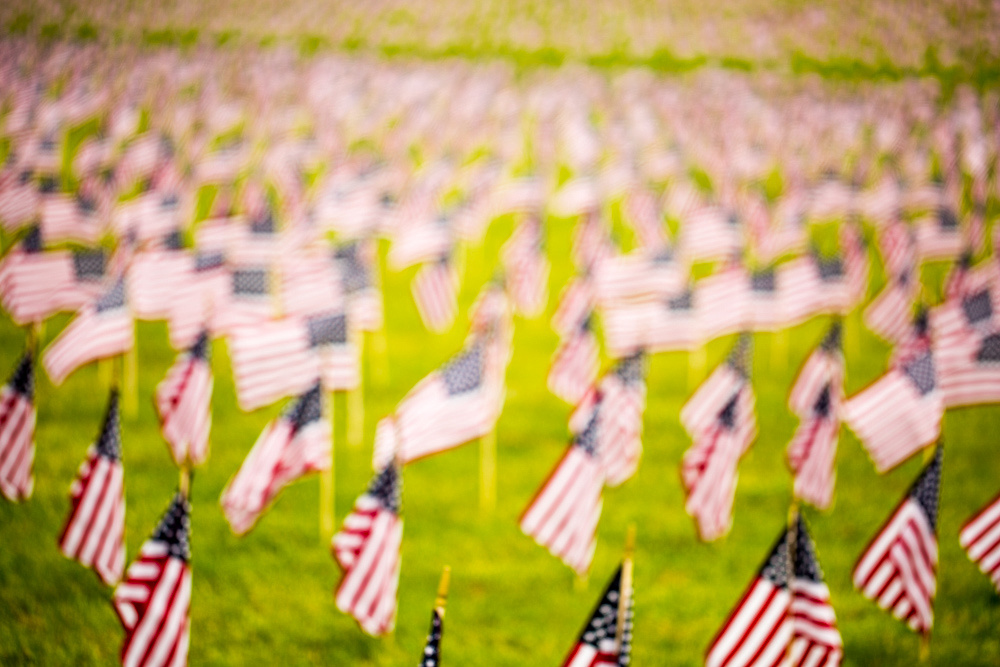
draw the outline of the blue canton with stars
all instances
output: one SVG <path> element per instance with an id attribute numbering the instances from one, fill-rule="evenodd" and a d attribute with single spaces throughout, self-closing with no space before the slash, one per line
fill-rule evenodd
<path id="1" fill-rule="evenodd" d="M 153 534 L 151 539 L 162 543 L 167 547 L 169 556 L 181 560 L 187 564 L 190 560 L 190 505 L 187 499 L 182 493 L 178 492 Z"/>
<path id="2" fill-rule="evenodd" d="M 941 478 L 941 467 L 943 456 L 943 447 L 938 445 L 933 459 L 924 469 L 911 488 L 908 494 L 910 498 L 917 502 L 925 514 L 932 529 L 936 530 Z"/>
<path id="3" fill-rule="evenodd" d="M 270 293 L 270 285 L 269 274 L 266 269 L 236 269 L 232 275 L 232 287 L 234 295 L 266 295 Z"/>
<path id="4" fill-rule="evenodd" d="M 6 385 L 14 391 L 30 400 L 33 398 L 34 390 L 34 378 L 32 357 L 30 352 L 26 352 Z"/>
<path id="5" fill-rule="evenodd" d="M 322 415 L 321 392 L 320 384 L 316 383 L 313 387 L 290 404 L 286 411 L 285 417 L 292 425 L 293 434 L 296 433 L 307 425 L 320 419 Z"/>
<path id="6" fill-rule="evenodd" d="M 316 347 L 326 345 L 344 345 L 347 341 L 347 319 L 344 313 L 319 316 L 308 319 L 306 323 L 310 347 Z"/>
<path id="7" fill-rule="evenodd" d="M 118 279 L 115 284 L 96 301 L 95 307 L 97 312 L 100 313 L 105 311 L 123 308 L 125 304 L 125 287 L 123 279 Z"/>
<path id="8" fill-rule="evenodd" d="M 432 613 L 432 620 L 430 629 L 419 667 L 439 667 L 440 663 L 440 644 L 443 626 L 441 616 L 436 608 Z"/>
<path id="9" fill-rule="evenodd" d="M 981 362 L 993 363 L 1000 362 L 1000 334 L 995 333 L 985 337 L 982 342 L 976 356 L 976 361 Z"/>
<path id="10" fill-rule="evenodd" d="M 81 250 L 72 252 L 72 258 L 75 276 L 78 281 L 87 280 L 97 280 L 104 276 L 106 264 L 106 258 L 103 250 Z"/>
<path id="11" fill-rule="evenodd" d="M 98 455 L 111 461 L 120 461 L 122 445 L 119 400 L 119 395 L 115 389 L 110 392 L 109 402 L 99 438 L 96 444 L 96 450 Z"/>
<path id="12" fill-rule="evenodd" d="M 449 361 L 442 371 L 442 375 L 448 394 L 453 396 L 470 392 L 478 389 L 482 382 L 483 362 L 484 362 L 482 344 L 476 343 L 468 350 Z"/>
<path id="13" fill-rule="evenodd" d="M 910 379 L 921 395 L 925 395 L 932 391 L 935 387 L 935 370 L 932 356 L 930 352 L 926 352 L 904 367 L 904 372 Z"/>
<path id="14" fill-rule="evenodd" d="M 401 508 L 402 481 L 399 468 L 395 463 L 391 463 L 374 477 L 369 486 L 366 494 L 376 500 L 382 508 L 399 516 Z"/>

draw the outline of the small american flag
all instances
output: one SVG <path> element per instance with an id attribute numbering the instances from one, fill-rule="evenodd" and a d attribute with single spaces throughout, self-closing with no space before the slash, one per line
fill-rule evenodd
<path id="1" fill-rule="evenodd" d="M 34 403 L 34 380 L 32 353 L 26 352 L 13 374 L 0 391 L 0 491 L 8 500 L 16 502 L 30 497 L 33 489 L 32 467 L 34 458 L 34 431 L 36 419 L 36 409 Z"/>
<path id="2" fill-rule="evenodd" d="M 327 390 L 343 390 L 356 387 L 360 379 L 359 361 L 356 347 L 351 340 L 346 313 L 326 313 L 308 318 L 288 318 L 263 322 L 255 327 L 242 327 L 231 336 L 230 345 L 239 405 L 245 410 L 252 410 L 284 397 L 303 392 L 319 379 Z"/>
<path id="3" fill-rule="evenodd" d="M 99 220 L 96 202 L 88 198 L 60 193 L 48 193 L 42 196 L 40 224 L 43 236 L 49 243 L 69 241 L 90 245 L 95 244 L 102 230 Z"/>
<path id="4" fill-rule="evenodd" d="M 194 466 L 201 465 L 207 459 L 211 421 L 211 400 L 213 381 L 209 357 L 210 352 L 208 332 L 204 331 L 188 351 L 180 355 L 164 380 L 157 386 L 155 399 L 161 425 L 161 431 L 170 448 L 175 461 L 180 467 L 189 461 Z"/>
<path id="5" fill-rule="evenodd" d="M 253 327 L 271 318 L 275 311 L 275 301 L 272 283 L 274 277 L 269 269 L 261 267 L 246 267 L 235 268 L 232 272 L 231 290 L 222 303 L 215 303 L 215 315 L 212 321 L 212 331 L 228 335 L 243 327 Z"/>
<path id="6" fill-rule="evenodd" d="M 693 445 L 684 455 L 682 465 L 682 481 L 688 495 L 685 507 L 689 514 L 697 520 L 701 539 L 709 541 L 724 535 L 731 528 L 733 503 L 738 476 L 737 469 L 738 462 L 751 445 L 758 431 L 754 413 L 754 397 L 749 380 L 749 341 L 744 337 L 732 354 L 729 361 L 714 372 L 682 409 L 681 422 L 692 436 Z"/>
<path id="7" fill-rule="evenodd" d="M 30 179 L 30 172 L 26 172 L 9 181 L 4 181 L 0 187 L 0 223 L 5 231 L 9 233 L 29 224 L 35 220 L 39 212 L 41 199 L 40 194 Z"/>
<path id="8" fill-rule="evenodd" d="M 890 277 L 890 281 L 863 312 L 864 321 L 868 328 L 888 342 L 895 344 L 905 339 L 910 330 L 914 305 L 919 289 L 919 281 L 913 273 L 908 271 Z"/>
<path id="9" fill-rule="evenodd" d="M 741 251 L 744 244 L 742 225 L 735 213 L 728 212 L 716 206 L 709 205 L 697 208 L 681 218 L 681 224 L 678 244 L 683 255 L 693 261 L 721 260 Z"/>
<path id="10" fill-rule="evenodd" d="M 564 338 L 574 334 L 590 316 L 596 302 L 596 295 L 593 283 L 588 275 L 572 277 L 563 290 L 555 313 L 552 319 L 552 327 L 560 337 Z"/>
<path id="11" fill-rule="evenodd" d="M 457 300 L 459 285 L 458 275 L 452 265 L 450 258 L 444 257 L 438 261 L 423 265 L 414 277 L 411 286 L 415 302 L 422 321 L 429 330 L 436 333 L 447 331 L 453 324 L 457 315 Z"/>
<path id="12" fill-rule="evenodd" d="M 750 282 L 744 269 L 737 261 L 695 284 L 695 303 L 697 304 L 700 326 L 705 339 L 709 340 L 725 335 L 742 331 L 749 320 L 749 291 Z"/>
<path id="13" fill-rule="evenodd" d="M 606 666 L 623 667 L 630 664 L 633 603 L 631 585 L 625 582 L 623 591 L 623 566 L 619 566 L 605 590 L 603 595 L 591 615 L 576 644 L 564 661 L 563 667 L 591 667 Z M 621 596 L 625 597 L 623 606 Z"/>
<path id="14" fill-rule="evenodd" d="M 941 422 L 944 412 L 943 396 L 938 383 L 934 359 L 929 340 L 918 323 L 918 332 L 897 357 L 894 367 L 880 379 L 845 402 L 842 413 L 843 420 L 857 435 L 873 460 L 880 474 L 894 467 L 936 440 L 941 433 Z"/>
<path id="15" fill-rule="evenodd" d="M 548 296 L 548 282 L 550 266 L 544 252 L 544 233 L 540 220 L 532 216 L 519 225 L 501 250 L 501 255 L 511 300 L 518 313 L 529 318 L 537 316 L 545 309 Z"/>
<path id="16" fill-rule="evenodd" d="M 562 342 L 554 355 L 547 380 L 550 391 L 559 398 L 573 405 L 577 404 L 594 384 L 597 378 L 600 363 L 598 342 L 588 318 L 577 332 Z"/>
<path id="17" fill-rule="evenodd" d="M 667 247 L 669 243 L 663 222 L 662 207 L 656 196 L 649 189 L 634 189 L 629 193 L 624 202 L 628 220 L 637 238 L 642 246 L 655 252 Z"/>
<path id="18" fill-rule="evenodd" d="M 126 633 L 121 655 L 122 663 L 127 667 L 162 665 L 186 665 L 189 643 L 189 611 L 192 581 L 190 566 L 190 506 L 187 498 L 178 492 L 150 538 L 143 543 L 138 558 L 129 567 L 125 579 L 114 591 L 113 604 Z"/>
<path id="19" fill-rule="evenodd" d="M 64 555 L 94 569 L 105 584 L 112 585 L 120 580 L 125 563 L 124 530 L 125 503 L 121 457 L 121 433 L 118 392 L 112 390 L 102 428 L 96 443 L 89 448 L 87 458 L 81 466 L 71 488 L 71 506 L 68 519 L 59 540 L 60 548 Z"/>
<path id="20" fill-rule="evenodd" d="M 961 546 L 965 549 L 970 559 L 978 565 L 981 571 L 989 577 L 996 589 L 1000 592 L 1000 496 L 996 496 L 986 507 L 981 510 L 964 525 L 959 536 Z"/>
<path id="21" fill-rule="evenodd" d="M 603 377 L 597 389 L 597 400 L 594 409 L 597 415 L 597 451 L 609 486 L 617 486 L 628 480 L 636 471 L 642 452 L 642 419 L 645 406 L 646 392 L 645 379 L 647 362 L 645 352 L 641 351 L 617 362 L 613 369 Z"/>
<path id="22" fill-rule="evenodd" d="M 936 589 L 936 572 L 938 561 L 938 549 L 936 533 L 943 447 L 938 446 L 934 458 L 924 469 L 889 520 L 878 533 L 859 560 L 853 575 L 854 584 L 863 594 L 898 619 L 904 621 L 915 631 L 925 634 L 930 632 L 933 622 L 933 600 Z"/>
<path id="23" fill-rule="evenodd" d="M 376 241 L 372 239 L 365 241 L 358 241 L 345 244 L 337 248 L 334 257 L 335 263 L 339 269 L 339 277 L 347 302 L 349 317 L 359 331 L 377 331 L 383 327 L 383 305 L 381 291 L 376 281 L 377 273 L 374 265 L 377 249 L 375 245 Z"/>
<path id="24" fill-rule="evenodd" d="M 329 420 L 322 415 L 321 388 L 318 384 L 291 402 L 281 416 L 267 425 L 238 471 L 223 491 L 221 502 L 226 517 L 234 533 L 242 535 L 252 529 L 261 515 L 284 487 L 308 473 L 329 469 L 332 461 L 331 430 Z"/>
<path id="25" fill-rule="evenodd" d="M 54 384 L 59 385 L 76 369 L 92 361 L 125 353 L 134 346 L 134 323 L 125 298 L 124 280 L 118 279 L 99 297 L 91 304 L 84 307 L 70 324 L 43 353 L 43 365 Z"/>
<path id="26" fill-rule="evenodd" d="M 593 414 L 587 428 L 575 436 L 568 450 L 522 516 L 520 522 L 521 529 L 582 576 L 588 571 L 596 546 L 596 530 L 603 504 L 601 493 L 605 482 L 603 469 L 598 458 L 597 445 L 597 415 Z"/>
<path id="27" fill-rule="evenodd" d="M 402 484 L 400 470 L 393 462 L 376 475 L 366 492 L 359 497 L 351 514 L 345 519 L 342 530 L 335 535 L 332 542 L 334 556 L 344 571 L 344 576 L 336 592 L 336 602 L 338 609 L 355 617 L 364 631 L 372 635 L 380 635 L 392 631 L 395 623 L 400 562 L 400 548 L 403 525 L 400 515 Z"/>
<path id="28" fill-rule="evenodd" d="M 834 466 L 840 425 L 839 411 L 843 396 L 844 361 L 840 349 L 840 325 L 835 323 L 819 348 L 812 353 L 801 370 L 789 396 L 789 408 L 802 420 L 793 437 L 788 449 L 788 460 L 795 477 L 794 486 L 795 496 L 821 509 L 827 509 L 831 503 L 835 480 Z"/>
<path id="29" fill-rule="evenodd" d="M 449 361 L 444 367 L 421 380 L 401 402 L 396 409 L 399 443 L 398 456 L 402 464 L 446 450 L 487 434 L 496 424 L 503 398 L 502 383 L 498 386 L 491 347 L 485 336 L 476 336 L 461 353 Z"/>
<path id="30" fill-rule="evenodd" d="M 598 302 L 604 307 L 620 304 L 625 301 L 648 300 L 658 299 L 677 292 L 683 287 L 687 278 L 687 268 L 677 261 L 671 249 L 664 247 L 653 250 L 644 249 L 627 254 L 622 254 L 606 258 L 595 268 L 594 275 Z"/>
<path id="31" fill-rule="evenodd" d="M 220 253 L 195 253 L 189 256 L 184 270 L 178 274 L 174 297 L 170 301 L 167 314 L 170 344 L 175 349 L 187 349 L 196 342 L 197 338 L 211 320 L 215 305 L 223 303 L 228 297 L 231 287 L 231 276 L 225 266 L 225 257 Z"/>
<path id="32" fill-rule="evenodd" d="M 946 206 L 941 206 L 930 216 L 916 225 L 914 234 L 916 245 L 916 253 L 921 261 L 953 260 L 959 257 L 966 246 L 966 240 L 956 214 L 954 210 Z"/>
<path id="33" fill-rule="evenodd" d="M 705 663 L 711 667 L 728 667 L 784 664 L 836 667 L 842 658 L 842 641 L 830 601 L 829 590 L 823 579 L 813 544 L 802 516 L 797 513 L 792 526 L 785 530 L 768 559 L 709 649 Z"/>

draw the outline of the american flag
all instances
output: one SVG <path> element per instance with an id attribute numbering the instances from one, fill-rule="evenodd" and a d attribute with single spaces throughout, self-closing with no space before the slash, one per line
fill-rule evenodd
<path id="1" fill-rule="evenodd" d="M 153 248 L 136 253 L 128 268 L 126 279 L 129 301 L 137 319 L 154 320 L 166 319 L 169 315 L 172 303 L 177 297 L 177 287 L 184 279 L 191 261 L 189 254 L 182 249 L 180 234 L 176 232 L 163 237 L 161 247 Z"/>
<path id="2" fill-rule="evenodd" d="M 950 207 L 942 206 L 935 211 L 933 215 L 917 224 L 914 231 L 917 255 L 921 261 L 952 260 L 958 258 L 966 247 L 965 237 L 955 212 Z"/>
<path id="3" fill-rule="evenodd" d="M 553 394 L 572 405 L 576 405 L 594 384 L 597 378 L 600 363 L 598 342 L 588 318 L 576 333 L 563 341 L 555 352 L 547 379 L 548 387 Z"/>
<path id="4" fill-rule="evenodd" d="M 560 296 L 559 303 L 552 319 L 552 327 L 560 337 L 568 337 L 578 330 L 589 317 L 596 302 L 596 295 L 593 282 L 588 275 L 580 275 L 571 279 L 564 288 Z"/>
<path id="5" fill-rule="evenodd" d="M 0 392 L 0 491 L 8 500 L 16 502 L 30 497 L 33 490 L 34 431 L 36 418 L 36 409 L 34 403 L 34 379 L 32 355 L 27 351 L 12 375 Z"/>
<path id="6" fill-rule="evenodd" d="M 823 578 L 812 540 L 809 535 L 805 521 L 801 513 L 797 513 L 795 532 L 795 549 L 791 552 L 793 576 L 789 584 L 792 596 L 789 611 L 793 624 L 792 638 L 788 653 L 788 664 L 797 666 L 836 667 L 840 664 L 843 653 L 843 642 L 836 624 L 836 616 L 830 601 L 830 591 Z"/>
<path id="7" fill-rule="evenodd" d="M 932 314 L 934 329 L 935 359 L 939 360 L 939 378 L 945 406 L 952 407 L 1000 402 L 1000 335 L 995 331 L 993 302 L 997 295 L 995 289 L 985 281 L 990 279 L 982 273 L 963 269 L 959 277 L 950 277 L 946 290 L 950 295 L 944 304 L 934 309 Z"/>
<path id="8" fill-rule="evenodd" d="M 801 370 L 789 397 L 789 407 L 802 421 L 796 430 L 788 449 L 788 460 L 795 477 L 794 486 L 795 496 L 821 509 L 829 508 L 836 479 L 834 467 L 840 424 L 839 411 L 843 396 L 844 361 L 840 349 L 840 325 L 835 323 L 819 348 L 812 353 Z"/>
<path id="9" fill-rule="evenodd" d="M 645 379 L 647 362 L 645 352 L 641 350 L 620 361 L 602 379 L 596 390 L 596 396 L 591 409 L 585 400 L 579 411 L 593 410 L 596 415 L 597 452 L 605 473 L 606 483 L 610 486 L 618 486 L 630 478 L 636 471 L 642 451 L 642 419 L 645 406 L 646 392 Z"/>
<path id="10" fill-rule="evenodd" d="M 926 634 L 930 632 L 933 622 L 933 600 L 936 589 L 936 572 L 938 560 L 938 547 L 936 533 L 943 448 L 939 445 L 933 459 L 924 469 L 889 520 L 878 533 L 861 557 L 853 573 L 854 584 L 863 594 L 898 619 L 907 623 L 914 631 Z"/>
<path id="11" fill-rule="evenodd" d="M 332 461 L 331 429 L 329 420 L 322 413 L 322 388 L 317 384 L 289 404 L 282 415 L 267 425 L 238 471 L 223 491 L 221 503 L 225 515 L 234 533 L 242 535 L 251 530 L 267 507 L 284 487 L 308 473 L 329 469 Z"/>
<path id="12" fill-rule="evenodd" d="M 606 666 L 623 667 L 630 664 L 633 604 L 631 581 L 623 581 L 624 564 L 617 569 L 579 637 L 576 644 L 564 661 L 563 667 L 591 667 Z"/>
<path id="13" fill-rule="evenodd" d="M 981 510 L 964 525 L 959 536 L 960 544 L 966 551 L 970 559 L 978 565 L 981 571 L 990 578 L 996 589 L 1000 592 L 1000 496 L 996 496 L 986 507 Z"/>
<path id="14" fill-rule="evenodd" d="M 629 193 L 624 202 L 627 218 L 640 244 L 645 248 L 655 251 L 665 248 L 669 245 L 668 239 L 662 216 L 662 207 L 656 196 L 649 189 L 634 189 Z"/>
<path id="15" fill-rule="evenodd" d="M 359 331 L 377 331 L 383 327 L 383 305 L 381 291 L 377 282 L 376 268 L 374 264 L 377 251 L 375 239 L 364 241 L 358 241 L 345 244 L 337 248 L 334 255 L 334 260 L 339 270 L 339 279 L 346 297 L 349 317 Z"/>
<path id="16" fill-rule="evenodd" d="M 195 343 L 198 336 L 211 321 L 215 306 L 224 302 L 231 289 L 231 276 L 225 266 L 225 257 L 220 253 L 203 253 L 198 252 L 190 256 L 186 268 L 179 274 L 174 296 L 171 300 L 167 314 L 170 344 L 175 349 L 186 349 Z"/>
<path id="17" fill-rule="evenodd" d="M 737 467 L 739 460 L 748 449 L 756 436 L 757 428 L 754 412 L 754 397 L 749 380 L 749 341 L 743 337 L 727 363 L 719 367 L 703 384 L 681 410 L 681 423 L 692 436 L 693 445 L 684 455 L 682 465 L 682 481 L 688 495 L 685 507 L 689 514 L 697 520 L 701 539 L 709 541 L 724 535 L 731 528 L 733 503 L 738 476 Z"/>
<path id="18" fill-rule="evenodd" d="M 845 402 L 842 411 L 843 420 L 857 435 L 873 460 L 880 474 L 894 467 L 939 438 L 944 410 L 943 396 L 936 376 L 935 362 L 929 340 L 924 332 L 915 335 L 898 357 L 892 369 L 880 379 Z"/>
<path id="19" fill-rule="evenodd" d="M 675 293 L 683 287 L 687 278 L 687 270 L 675 257 L 671 249 L 664 247 L 653 250 L 644 249 L 624 255 L 618 255 L 606 258 L 595 267 L 594 279 L 599 303 L 604 307 L 620 304 L 624 301 L 633 300 L 654 300 Z"/>
<path id="20" fill-rule="evenodd" d="M 785 328 L 791 323 L 786 312 L 786 300 L 786 295 L 781 288 L 796 289 L 795 300 L 800 298 L 797 290 L 798 284 L 805 281 L 807 293 L 814 293 L 815 285 L 810 288 L 808 280 L 802 280 L 805 276 L 797 276 L 798 280 L 793 282 L 778 281 L 774 267 L 752 271 L 749 275 L 746 314 L 746 326 L 752 331 L 775 331 Z"/>
<path id="21" fill-rule="evenodd" d="M 451 221 L 444 214 L 433 217 L 434 213 L 428 211 L 429 219 L 418 218 L 401 228 L 393 239 L 387 259 L 390 267 L 394 270 L 401 270 L 420 263 L 429 262 L 449 253 L 455 244 Z"/>
<path id="22" fill-rule="evenodd" d="M 588 272 L 596 267 L 606 258 L 612 254 L 613 248 L 607 226 L 598 212 L 592 211 L 582 218 L 575 226 L 573 232 L 571 251 L 571 257 L 574 263 L 579 269 Z"/>
<path id="23" fill-rule="evenodd" d="M 190 566 L 190 507 L 188 499 L 182 494 L 178 493 L 150 538 L 143 543 L 137 559 L 129 566 L 125 580 L 114 590 L 113 603 L 125 631 L 125 638 L 121 654 L 122 664 L 128 667 L 187 664 L 189 641 L 189 611 L 192 581 Z"/>
<path id="24" fill-rule="evenodd" d="M 81 466 L 71 488 L 71 506 L 69 516 L 59 540 L 60 549 L 64 555 L 94 569 L 105 584 L 112 585 L 120 580 L 125 563 L 124 528 L 125 503 L 121 457 L 121 431 L 118 392 L 112 389 L 102 428 L 97 440 L 88 450 L 87 458 Z"/>
<path id="25" fill-rule="evenodd" d="M 446 450 L 487 434 L 492 430 L 498 417 L 503 398 L 502 372 L 498 371 L 494 353 L 486 336 L 474 336 L 464 350 L 439 370 L 433 372 L 418 383 L 400 403 L 395 412 L 398 429 L 400 462 L 405 463 Z"/>
<path id="26" fill-rule="evenodd" d="M 790 582 L 793 576 L 792 557 L 789 547 L 790 530 L 785 529 L 739 603 L 715 638 L 707 651 L 706 667 L 743 667 L 785 664 L 794 635 L 794 618 L 790 612 L 793 598 Z"/>
<path id="27" fill-rule="evenodd" d="M 345 520 L 342 529 L 332 538 L 332 549 L 335 557 L 345 573 L 335 595 L 338 609 L 353 616 L 364 631 L 371 635 L 380 635 L 392 631 L 395 625 L 396 605 L 400 563 L 400 547 L 403 527 L 400 515 L 402 484 L 400 470 L 395 463 L 391 463 L 375 476 L 365 493 L 358 498 L 352 512 Z"/>
<path id="28" fill-rule="evenodd" d="M 233 269 L 230 292 L 221 303 L 214 303 L 215 315 L 212 321 L 212 330 L 227 336 L 244 327 L 253 327 L 271 318 L 275 312 L 275 300 L 273 283 L 274 275 L 269 268 L 247 266 Z"/>
<path id="29" fill-rule="evenodd" d="M 68 241 L 91 245 L 97 241 L 102 230 L 98 214 L 96 202 L 81 195 L 75 196 L 59 193 L 48 193 L 43 195 L 41 202 L 41 210 L 40 225 L 43 237 L 50 243 Z"/>
<path id="30" fill-rule="evenodd" d="M 453 325 L 458 309 L 457 302 L 459 279 L 449 257 L 445 257 L 437 261 L 422 266 L 414 277 L 411 286 L 414 299 L 422 321 L 429 330 L 436 333 L 447 331 Z"/>
<path id="31" fill-rule="evenodd" d="M 601 493 L 605 482 L 603 468 L 598 457 L 597 416 L 595 412 L 586 429 L 576 435 L 568 450 L 522 516 L 520 522 L 521 529 L 582 576 L 588 571 L 596 546 L 596 529 L 603 503 Z"/>
<path id="32" fill-rule="evenodd" d="M 319 379 L 327 390 L 344 390 L 356 387 L 361 377 L 357 350 L 351 339 L 346 313 L 326 313 L 307 318 L 288 318 L 266 321 L 254 327 L 241 327 L 230 337 L 230 347 L 239 404 L 245 410 L 252 410 L 284 397 L 303 392 Z"/>
<path id="33" fill-rule="evenodd" d="M 201 465 L 207 459 L 211 421 L 211 398 L 213 387 L 208 333 L 204 330 L 193 347 L 179 357 L 164 379 L 156 388 L 155 401 L 160 420 L 161 431 L 170 448 L 175 462 L 180 466 L 189 461 L 194 466 Z"/>
<path id="34" fill-rule="evenodd" d="M 700 207 L 682 217 L 678 244 L 685 257 L 693 261 L 721 260 L 741 251 L 744 243 L 742 225 L 735 213 L 727 212 L 716 206 L 709 205 Z"/>
<path id="35" fill-rule="evenodd" d="M 544 310 L 548 297 L 548 282 L 550 266 L 544 252 L 544 234 L 540 220 L 535 217 L 530 217 L 519 225 L 501 250 L 501 255 L 511 300 L 518 313 L 528 318 L 538 316 Z"/>
<path id="36" fill-rule="evenodd" d="M 75 319 L 60 334 L 43 353 L 43 365 L 55 385 L 61 384 L 69 374 L 81 366 L 92 361 L 125 353 L 134 346 L 134 323 L 125 298 L 124 280 L 118 279 L 100 296 L 92 303 L 81 309 Z"/>
<path id="37" fill-rule="evenodd" d="M 824 260 L 819 257 L 806 254 L 778 266 L 776 270 L 776 290 L 780 299 L 780 319 L 774 328 L 784 328 L 796 325 L 821 312 L 840 312 L 841 303 L 845 300 L 838 292 L 846 291 L 841 289 L 843 274 L 839 260 Z"/>
<path id="38" fill-rule="evenodd" d="M 745 328 L 749 318 L 749 282 L 746 272 L 737 261 L 695 284 L 695 298 L 702 332 L 706 340 L 741 331 Z"/>
<path id="39" fill-rule="evenodd" d="M 35 220 L 39 212 L 41 199 L 39 193 L 30 178 L 30 172 L 25 172 L 15 177 L 13 181 L 5 180 L 0 187 L 0 223 L 5 231 L 9 233 L 29 224 Z"/>
<path id="40" fill-rule="evenodd" d="M 600 208 L 602 200 L 599 183 L 590 175 L 580 173 L 561 185 L 551 198 L 548 205 L 549 212 L 553 215 L 559 217 L 572 217 L 586 214 Z"/>
<path id="41" fill-rule="evenodd" d="M 863 314 L 864 321 L 869 329 L 890 343 L 896 344 L 905 339 L 909 331 L 912 320 L 914 304 L 919 288 L 919 280 L 912 272 L 907 271 L 891 277 L 889 282 L 865 310 Z"/>
<path id="42" fill-rule="evenodd" d="M 432 612 L 431 626 L 420 661 L 420 667 L 440 667 L 440 645 L 443 628 L 443 613 L 436 607 Z"/>

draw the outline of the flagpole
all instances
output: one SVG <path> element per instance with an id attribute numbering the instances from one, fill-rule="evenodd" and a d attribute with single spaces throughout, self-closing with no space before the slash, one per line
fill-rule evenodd
<path id="1" fill-rule="evenodd" d="M 335 452 L 334 405 L 332 392 L 323 392 L 323 407 L 330 424 L 330 464 L 326 470 L 320 472 L 320 534 L 321 544 L 326 545 L 333 538 L 335 515 Z"/>
<path id="2" fill-rule="evenodd" d="M 138 361 L 137 357 L 138 337 L 136 333 L 136 323 L 133 319 L 133 346 L 122 355 L 123 359 L 123 414 L 134 421 L 138 416 Z"/>
<path id="3" fill-rule="evenodd" d="M 620 584 L 620 591 L 616 626 L 615 645 L 620 653 L 625 627 L 625 618 L 631 597 L 633 573 L 633 558 L 636 528 L 634 524 L 630 524 L 627 529 Z"/>
<path id="4" fill-rule="evenodd" d="M 435 608 L 442 619 L 444 618 L 447 601 L 448 592 L 450 584 L 450 574 L 451 570 L 450 566 L 445 565 L 440 578 L 435 603 Z"/>
<path id="5" fill-rule="evenodd" d="M 495 509 L 496 503 L 496 431 L 494 427 L 491 431 L 480 439 L 480 508 L 483 513 L 490 513 Z"/>
<path id="6" fill-rule="evenodd" d="M 351 390 L 347 391 L 347 443 L 349 447 L 354 448 L 358 447 L 362 444 L 364 435 L 364 368 L 359 362 L 359 375 L 358 386 Z M 358 352 L 357 357 L 359 361 L 363 358 L 364 338 L 363 333 L 356 336 L 357 343 L 361 348 Z"/>

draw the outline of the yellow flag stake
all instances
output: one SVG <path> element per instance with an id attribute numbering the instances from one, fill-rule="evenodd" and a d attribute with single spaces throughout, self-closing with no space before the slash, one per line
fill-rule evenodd
<path id="1" fill-rule="evenodd" d="M 382 304 L 383 316 L 382 326 L 372 334 L 372 363 L 374 371 L 374 376 L 382 387 L 389 386 L 389 366 L 388 359 L 387 326 L 385 319 L 385 308 Z M 377 245 L 375 254 L 376 262 L 375 270 L 377 287 L 381 290 L 384 284 L 383 275 L 383 256 L 381 247 Z"/>
<path id="2" fill-rule="evenodd" d="M 622 565 L 622 570 L 616 629 L 615 645 L 620 652 L 622 644 L 625 626 L 625 619 L 628 607 L 632 594 L 633 566 L 633 558 L 636 528 L 634 524 L 630 524 L 627 529 L 625 547 Z"/>
<path id="3" fill-rule="evenodd" d="M 450 566 L 445 565 L 443 569 L 438 588 L 437 595 L 435 602 L 435 609 L 441 618 L 444 618 L 450 581 Z"/>
<path id="4" fill-rule="evenodd" d="M 354 448 L 358 447 L 362 444 L 364 436 L 364 370 L 362 366 L 359 371 L 359 382 L 357 387 L 347 392 L 347 438 L 348 446 Z M 358 354 L 358 359 L 362 359 L 364 343 L 364 335 L 357 335 L 356 340 L 359 347 Z"/>
<path id="5" fill-rule="evenodd" d="M 136 325 L 133 321 L 133 346 L 123 354 L 123 388 L 122 405 L 124 415 L 132 420 L 136 420 L 138 416 L 138 361 L 137 357 L 138 337 L 135 332 Z"/>
<path id="6" fill-rule="evenodd" d="M 330 463 L 329 468 L 320 472 L 320 534 L 321 544 L 327 545 L 333 537 L 334 529 L 335 505 L 335 439 L 333 393 L 323 392 L 323 409 L 330 422 Z"/>
<path id="7" fill-rule="evenodd" d="M 705 369 L 707 352 L 707 343 L 702 343 L 697 349 L 690 351 L 688 355 L 689 361 L 689 381 L 690 389 L 695 389 L 701 380 Z"/>
<path id="8" fill-rule="evenodd" d="M 192 475 L 187 463 L 186 463 L 180 468 L 179 489 L 185 498 L 190 498 L 190 484 Z"/>
<path id="9" fill-rule="evenodd" d="M 493 512 L 496 505 L 496 432 L 495 428 L 480 439 L 480 509 L 485 513 Z"/>

